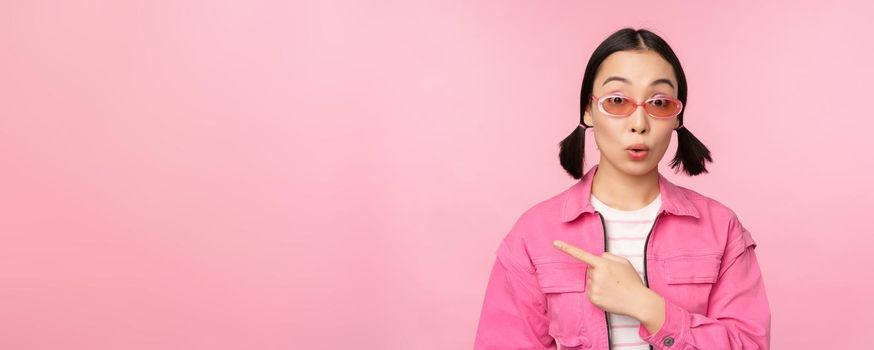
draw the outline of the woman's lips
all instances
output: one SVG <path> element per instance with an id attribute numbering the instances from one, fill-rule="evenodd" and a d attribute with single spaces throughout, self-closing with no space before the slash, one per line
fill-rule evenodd
<path id="1" fill-rule="evenodd" d="M 627 150 L 627 152 L 632 159 L 635 160 L 641 160 L 645 158 L 648 154 L 648 151 L 644 150 L 639 151 L 631 150 Z"/>

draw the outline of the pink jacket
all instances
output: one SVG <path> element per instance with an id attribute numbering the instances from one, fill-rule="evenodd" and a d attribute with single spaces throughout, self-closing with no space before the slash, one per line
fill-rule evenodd
<path id="1" fill-rule="evenodd" d="M 665 298 L 665 323 L 652 335 L 642 324 L 637 331 L 640 337 L 656 349 L 768 349 L 770 345 L 770 312 L 763 279 L 754 250 L 756 243 L 732 210 L 715 200 L 670 182 L 659 173 L 659 186 L 663 205 L 646 241 L 644 253 L 644 283 Z M 601 217 L 589 201 L 593 176 L 597 169 L 596 164 L 576 183 L 568 189 L 535 205 L 523 213 L 500 243 L 488 283 L 474 344 L 474 350 L 556 349 L 556 341 L 564 349 L 610 349 L 606 313 L 589 301 L 586 295 L 586 264 L 555 248 L 551 241 L 559 239 L 598 255 L 605 251 L 605 227 Z"/>

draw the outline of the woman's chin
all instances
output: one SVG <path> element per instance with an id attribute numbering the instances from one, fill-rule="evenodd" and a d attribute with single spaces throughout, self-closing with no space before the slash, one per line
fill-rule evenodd
<path id="1" fill-rule="evenodd" d="M 640 160 L 623 159 L 623 161 L 619 163 L 622 171 L 627 174 L 632 175 L 644 175 L 648 174 L 657 169 L 657 163 L 649 160 L 648 159 Z"/>

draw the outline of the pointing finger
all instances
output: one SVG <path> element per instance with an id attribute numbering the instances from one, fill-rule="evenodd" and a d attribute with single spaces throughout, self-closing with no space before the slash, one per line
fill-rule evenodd
<path id="1" fill-rule="evenodd" d="M 578 259 L 591 266 L 596 267 L 601 264 L 603 258 L 592 254 L 582 249 L 575 246 L 569 244 L 560 240 L 553 241 L 553 243 L 557 248 L 570 255 Z"/>
<path id="2" fill-rule="evenodd" d="M 629 261 L 625 258 L 608 252 L 606 252 L 600 257 L 614 261 L 623 263 Z"/>

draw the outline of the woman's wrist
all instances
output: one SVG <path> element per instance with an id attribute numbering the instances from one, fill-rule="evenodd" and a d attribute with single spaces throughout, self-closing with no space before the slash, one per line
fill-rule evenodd
<path id="1" fill-rule="evenodd" d="M 655 333 L 660 329 L 664 322 L 665 316 L 665 301 L 663 297 L 651 289 L 645 288 L 642 293 L 641 304 L 636 308 L 637 314 L 631 316 L 638 319 L 651 334 Z"/>

